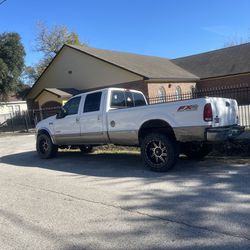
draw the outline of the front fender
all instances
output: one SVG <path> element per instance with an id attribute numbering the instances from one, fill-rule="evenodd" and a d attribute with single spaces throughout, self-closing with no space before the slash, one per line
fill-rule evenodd
<path id="1" fill-rule="evenodd" d="M 46 127 L 40 127 L 38 128 L 37 129 L 37 134 L 36 138 L 37 138 L 39 134 L 44 133 L 42 132 L 48 133 L 51 139 L 53 144 L 56 144 L 55 138 L 51 131 Z"/>

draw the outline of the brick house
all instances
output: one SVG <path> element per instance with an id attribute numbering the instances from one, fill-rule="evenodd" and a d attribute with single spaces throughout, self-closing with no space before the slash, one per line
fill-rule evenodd
<path id="1" fill-rule="evenodd" d="M 164 58 L 105 50 L 96 49 L 82 46 L 64 45 L 33 86 L 27 96 L 28 105 L 30 109 L 60 105 L 74 94 L 91 90 L 110 86 L 135 89 L 143 92 L 148 97 L 162 96 L 172 94 L 177 94 L 177 98 L 183 92 L 191 91 L 195 86 L 199 78 L 195 75 L 176 65 L 168 59 Z"/>

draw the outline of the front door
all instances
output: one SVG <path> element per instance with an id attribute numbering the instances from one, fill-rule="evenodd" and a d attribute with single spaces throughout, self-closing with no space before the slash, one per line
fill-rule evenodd
<path id="1" fill-rule="evenodd" d="M 55 119 L 54 124 L 54 131 L 56 143 L 60 145 L 67 145 L 76 144 L 79 142 L 80 136 L 80 127 L 79 108 L 81 97 L 79 96 L 71 99 L 65 104 L 63 108 L 65 111 L 65 117 L 57 119 Z"/>

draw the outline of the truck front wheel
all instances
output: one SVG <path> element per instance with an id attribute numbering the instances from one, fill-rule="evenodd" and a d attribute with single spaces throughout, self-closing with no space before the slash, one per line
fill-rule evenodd
<path id="1" fill-rule="evenodd" d="M 158 133 L 153 133 L 146 135 L 143 139 L 141 145 L 141 154 L 144 161 L 147 167 L 148 167 L 152 170 L 158 172 L 164 172 L 170 170 L 175 164 L 178 157 L 177 156 L 177 146 L 175 142 L 171 140 L 166 136 L 162 134 Z"/>
<path id="2" fill-rule="evenodd" d="M 37 152 L 40 157 L 41 158 L 46 159 L 51 158 L 55 156 L 58 150 L 58 147 L 54 144 L 53 143 L 50 137 L 50 136 L 45 133 L 43 133 L 38 135 L 36 145 Z"/>

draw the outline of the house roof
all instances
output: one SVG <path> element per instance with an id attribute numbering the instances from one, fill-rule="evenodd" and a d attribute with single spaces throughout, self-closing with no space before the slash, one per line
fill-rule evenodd
<path id="1" fill-rule="evenodd" d="M 71 95 L 72 96 L 76 95 L 82 92 L 74 88 L 56 88 L 59 90 L 66 93 Z"/>
<path id="2" fill-rule="evenodd" d="M 57 95 L 57 96 L 62 98 L 66 97 L 67 98 L 72 96 L 73 95 L 65 91 L 55 88 L 46 88 L 43 90 L 45 90 L 53 94 Z"/>
<path id="3" fill-rule="evenodd" d="M 172 60 L 172 62 L 185 69 L 200 77 L 201 79 L 208 78 L 246 73 L 250 72 L 250 43 L 245 43 L 247 44 L 243 44 L 231 47 L 216 50 L 208 52 L 175 59 Z"/>
<path id="4" fill-rule="evenodd" d="M 35 99 L 39 96 L 40 96 L 43 91 L 46 91 L 51 93 L 61 98 L 69 98 L 75 95 L 80 93 L 80 91 L 73 88 L 46 88 L 42 90 L 34 99 Z"/>
<path id="5" fill-rule="evenodd" d="M 169 60 L 165 58 L 135 54 L 124 52 L 113 51 L 109 50 L 97 49 L 84 46 L 70 45 L 65 45 L 74 49 L 92 56 L 101 60 L 107 62 L 124 69 L 149 79 L 163 79 L 183 81 L 194 81 L 199 79 L 197 76 L 187 71 L 176 65 Z"/>

